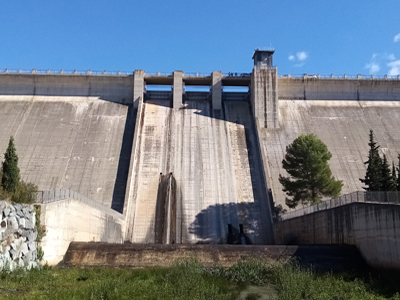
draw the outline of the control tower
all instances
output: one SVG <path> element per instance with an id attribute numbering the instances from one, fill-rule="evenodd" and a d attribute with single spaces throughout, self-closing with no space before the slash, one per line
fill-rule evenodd
<path id="1" fill-rule="evenodd" d="M 277 67 L 273 65 L 273 58 L 274 50 L 262 50 L 256 49 L 253 54 L 254 66 L 251 81 L 251 101 L 253 112 L 257 125 L 266 128 L 279 128 L 278 98 L 278 86 Z"/>

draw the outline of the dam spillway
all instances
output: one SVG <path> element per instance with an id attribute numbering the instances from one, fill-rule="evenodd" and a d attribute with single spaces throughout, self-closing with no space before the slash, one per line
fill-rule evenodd
<path id="1" fill-rule="evenodd" d="M 177 218 L 177 243 L 226 243 L 229 223 L 239 231 L 239 224 L 243 224 L 250 239 L 255 244 L 271 243 L 272 239 L 269 205 L 266 201 L 266 190 L 261 174 L 261 165 L 258 164 L 257 143 L 249 103 L 244 101 L 224 102 L 222 111 L 214 112 L 209 101 L 187 101 L 183 107 L 178 109 L 170 108 L 170 100 L 146 100 L 142 106 L 144 118 L 139 147 L 137 187 L 133 192 L 133 198 L 128 200 L 132 205 L 126 213 L 128 221 L 133 223 L 127 226 L 129 235 L 127 239 L 137 243 L 154 243 L 155 219 L 158 179 L 159 173 L 173 172 L 176 182 Z"/>

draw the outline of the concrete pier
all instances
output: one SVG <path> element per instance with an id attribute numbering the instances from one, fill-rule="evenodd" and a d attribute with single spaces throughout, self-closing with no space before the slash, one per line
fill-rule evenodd
<path id="1" fill-rule="evenodd" d="M 182 71 L 174 71 L 173 74 L 173 103 L 172 107 L 175 108 L 180 108 L 182 105 L 183 84 L 183 79 L 182 81 L 183 73 Z"/>
<path id="2" fill-rule="evenodd" d="M 218 71 L 214 71 L 213 73 L 212 71 L 212 106 L 214 110 L 220 110 L 222 106 L 222 72 Z"/>
<path id="3" fill-rule="evenodd" d="M 133 97 L 133 105 L 136 110 L 138 108 L 139 98 L 143 99 L 144 95 L 144 88 L 145 84 L 144 80 L 145 72 L 142 70 L 135 70 L 134 72 Z"/>

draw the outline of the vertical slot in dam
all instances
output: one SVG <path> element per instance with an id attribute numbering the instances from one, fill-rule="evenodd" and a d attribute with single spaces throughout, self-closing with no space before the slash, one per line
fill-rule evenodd
<path id="1" fill-rule="evenodd" d="M 176 183 L 172 173 L 164 176 L 161 172 L 160 175 L 156 204 L 155 234 L 155 243 L 160 244 L 172 244 L 176 243 L 176 196 L 175 189 Z"/>

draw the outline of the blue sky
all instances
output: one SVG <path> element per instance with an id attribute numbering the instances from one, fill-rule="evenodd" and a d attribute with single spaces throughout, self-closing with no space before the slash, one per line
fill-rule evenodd
<path id="1" fill-rule="evenodd" d="M 80 0 L 59 1 L 58 0 L 0 1 L 1 18 L 0 29 L 0 68 L 87 70 L 131 71 L 143 68 L 146 72 L 182 70 L 186 72 L 210 72 L 217 69 L 226 72 L 251 72 L 253 66 L 251 58 L 255 48 L 262 48 L 271 46 L 275 48 L 274 62 L 278 67 L 278 74 L 332 74 L 400 74 L 400 1 L 341 1 L 306 0 L 302 1 L 277 1 L 255 0 L 239 1 L 201 0 L 163 1 L 159 0 L 131 1 Z"/>

